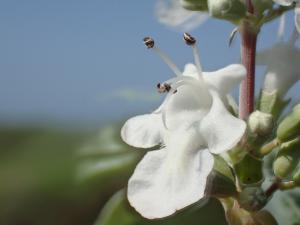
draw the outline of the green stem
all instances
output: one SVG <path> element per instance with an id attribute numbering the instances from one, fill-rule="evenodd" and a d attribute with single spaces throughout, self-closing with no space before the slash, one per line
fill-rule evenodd
<path id="1" fill-rule="evenodd" d="M 262 25 L 271 21 L 282 15 L 284 13 L 292 9 L 294 9 L 294 5 L 290 5 L 292 6 L 281 6 L 276 9 L 273 9 L 269 10 L 268 14 L 261 19 L 258 24 L 258 26 L 262 26 Z"/>
<path id="2" fill-rule="evenodd" d="M 260 155 L 263 156 L 267 155 L 268 154 L 274 149 L 278 146 L 280 145 L 280 143 L 278 139 L 276 137 L 275 139 L 261 147 L 259 150 Z"/>

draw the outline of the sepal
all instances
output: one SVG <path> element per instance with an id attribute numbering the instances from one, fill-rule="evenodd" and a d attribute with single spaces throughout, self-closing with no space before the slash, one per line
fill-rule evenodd
<path id="1" fill-rule="evenodd" d="M 241 207 L 251 212 L 252 211 L 257 211 L 261 209 L 265 206 L 268 201 L 268 198 L 265 193 L 262 189 L 261 187 L 247 187 L 240 192 L 238 196 L 238 201 Z"/>

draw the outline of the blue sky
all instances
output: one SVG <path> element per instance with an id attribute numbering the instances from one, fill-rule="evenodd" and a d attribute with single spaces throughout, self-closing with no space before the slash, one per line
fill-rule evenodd
<path id="1" fill-rule="evenodd" d="M 141 112 L 149 112 L 157 106 L 161 98 L 156 92 L 155 86 L 159 81 L 163 81 L 173 76 L 167 66 L 155 55 L 144 47 L 142 41 L 143 36 L 152 35 L 160 47 L 169 54 L 179 67 L 192 60 L 191 50 L 184 45 L 181 39 L 182 34 L 157 22 L 154 13 L 154 7 L 155 1 L 142 1 L 138 0 L 124 1 L 112 0 L 108 1 L 52 0 L 1 0 L 0 5 L 0 121 L 13 124 L 36 121 L 54 121 L 69 124 L 82 124 L 91 125 L 114 120 L 120 120 Z M 239 39 L 236 39 L 232 47 L 228 48 L 227 41 L 230 33 L 234 27 L 227 22 L 211 19 L 191 33 L 198 39 L 204 69 L 209 71 L 223 67 L 229 64 L 239 62 Z M 258 48 L 269 46 L 276 41 L 278 22 L 273 22 L 265 27 L 259 38 Z M 287 18 L 287 32 L 291 32 L 293 25 L 292 11 Z"/>

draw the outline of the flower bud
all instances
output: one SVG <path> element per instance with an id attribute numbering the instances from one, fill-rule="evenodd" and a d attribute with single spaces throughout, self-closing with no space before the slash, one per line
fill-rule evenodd
<path id="1" fill-rule="evenodd" d="M 270 92 L 265 90 L 262 90 L 259 103 L 259 110 L 263 112 L 272 114 L 274 118 L 278 118 L 284 108 L 290 101 L 291 100 L 282 100 L 282 98 L 278 92 L 279 91 L 274 91 Z"/>
<path id="2" fill-rule="evenodd" d="M 210 15 L 217 18 L 232 21 L 236 21 L 244 17 L 246 13 L 246 8 L 245 4 L 238 0 L 208 0 L 208 7 Z"/>
<path id="3" fill-rule="evenodd" d="M 273 0 L 252 0 L 252 4 L 254 8 L 254 13 L 256 14 L 260 14 L 267 9 L 270 9 L 271 8 L 273 4 Z"/>
<path id="4" fill-rule="evenodd" d="M 262 112 L 257 110 L 250 115 L 248 122 L 249 128 L 251 132 L 259 135 L 262 136 L 266 135 L 271 133 L 273 129 L 273 117 L 271 114 Z"/>
<path id="5" fill-rule="evenodd" d="M 246 187 L 246 188 L 241 191 L 243 192 L 240 192 L 238 197 L 238 201 L 241 207 L 249 211 L 255 211 L 259 210 L 265 206 L 268 200 L 268 198 L 265 193 L 262 189 L 261 187 Z"/>
<path id="6" fill-rule="evenodd" d="M 282 144 L 278 153 L 275 160 L 274 159 L 273 166 L 274 174 L 278 177 L 282 179 L 288 176 L 294 170 L 298 163 L 300 158 L 300 138 L 297 138 L 293 140 Z"/>
<path id="7" fill-rule="evenodd" d="M 293 180 L 297 186 L 300 186 L 300 168 L 298 168 L 298 169 L 293 176 Z"/>
<path id="8" fill-rule="evenodd" d="M 208 7 L 207 2 L 207 0 L 181 0 L 180 2 L 182 6 L 183 7 L 188 10 L 195 11 L 207 11 Z"/>
<path id="9" fill-rule="evenodd" d="M 292 111 L 279 125 L 277 131 L 277 138 L 281 141 L 283 142 L 288 141 L 298 136 L 300 136 L 300 104 L 299 104 L 295 106 Z"/>

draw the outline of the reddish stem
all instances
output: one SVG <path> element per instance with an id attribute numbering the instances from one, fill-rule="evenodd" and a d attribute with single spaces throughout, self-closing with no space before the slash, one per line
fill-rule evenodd
<path id="1" fill-rule="evenodd" d="M 279 186 L 278 182 L 273 182 L 275 183 L 271 184 L 271 186 L 267 189 L 265 193 L 267 197 L 271 197 L 274 192 L 278 190 Z"/>
<path id="2" fill-rule="evenodd" d="M 243 119 L 247 119 L 249 115 L 254 109 L 254 101 L 255 79 L 255 62 L 256 48 L 257 34 L 250 26 L 246 20 L 242 26 L 240 30 L 241 37 L 242 41 L 241 46 L 241 60 L 247 71 L 246 78 L 242 81 L 240 91 L 240 103 L 239 116 Z M 248 12 L 252 14 L 254 10 L 250 0 L 246 0 Z"/>

